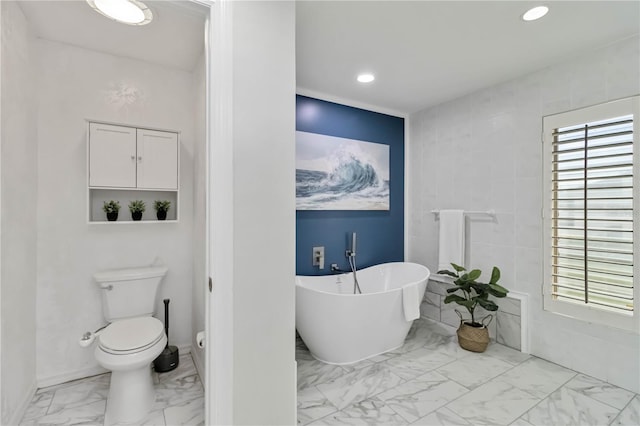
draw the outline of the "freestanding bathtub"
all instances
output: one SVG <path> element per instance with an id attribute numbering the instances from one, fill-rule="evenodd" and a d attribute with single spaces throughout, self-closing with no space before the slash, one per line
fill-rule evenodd
<path id="1" fill-rule="evenodd" d="M 377 265 L 356 271 L 362 294 L 353 294 L 353 273 L 319 276 L 296 276 L 296 327 L 300 335 L 314 357 L 321 361 L 332 364 L 350 364 L 393 350 L 403 344 L 413 321 L 406 321 L 403 306 L 403 286 L 417 284 L 420 301 L 424 294 L 430 272 L 426 267 L 415 263 L 398 262 Z"/>

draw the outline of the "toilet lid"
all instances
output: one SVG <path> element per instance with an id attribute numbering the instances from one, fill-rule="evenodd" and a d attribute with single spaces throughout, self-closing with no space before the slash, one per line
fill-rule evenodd
<path id="1" fill-rule="evenodd" d="M 114 351 L 131 351 L 149 346 L 161 339 L 164 333 L 164 328 L 162 322 L 155 318 L 151 317 L 140 317 L 115 321 L 103 330 L 99 337 L 100 345 L 106 349 Z"/>

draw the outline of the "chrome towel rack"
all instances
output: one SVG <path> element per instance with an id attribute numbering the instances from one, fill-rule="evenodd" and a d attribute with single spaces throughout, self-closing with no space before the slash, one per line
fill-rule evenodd
<path id="1" fill-rule="evenodd" d="M 495 217 L 496 214 L 495 210 L 488 210 L 484 211 L 464 211 L 464 215 L 466 216 L 473 215 L 482 215 L 486 216 Z M 440 212 L 440 210 L 431 210 L 431 213 L 438 215 Z"/>

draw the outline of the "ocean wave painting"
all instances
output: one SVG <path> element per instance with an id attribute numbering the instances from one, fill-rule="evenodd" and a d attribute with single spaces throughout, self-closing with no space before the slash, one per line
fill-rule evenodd
<path id="1" fill-rule="evenodd" d="M 389 145 L 354 140 L 298 131 L 296 135 L 296 210 L 389 210 Z"/>

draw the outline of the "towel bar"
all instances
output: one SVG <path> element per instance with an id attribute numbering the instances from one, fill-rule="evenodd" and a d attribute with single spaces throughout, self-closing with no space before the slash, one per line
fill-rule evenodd
<path id="1" fill-rule="evenodd" d="M 483 215 L 494 216 L 496 215 L 495 210 L 488 210 L 486 211 L 464 211 L 465 216 L 466 215 Z M 436 215 L 440 213 L 440 210 L 431 210 L 431 213 L 436 214 Z"/>

